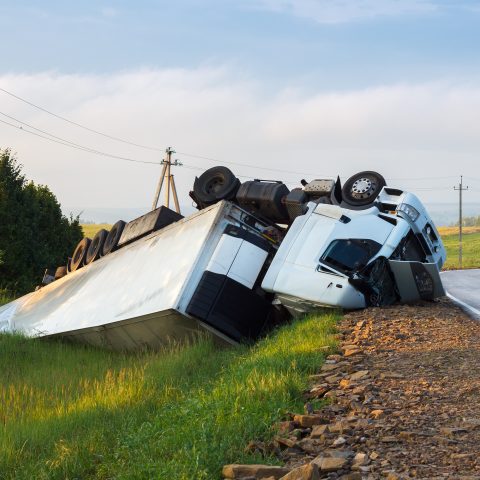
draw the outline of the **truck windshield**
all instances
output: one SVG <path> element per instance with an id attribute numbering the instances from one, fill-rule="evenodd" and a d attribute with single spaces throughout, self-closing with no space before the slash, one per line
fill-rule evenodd
<path id="1" fill-rule="evenodd" d="M 327 248 L 321 258 L 322 262 L 346 274 L 352 273 L 360 270 L 367 265 L 368 261 L 381 249 L 381 244 L 372 240 L 364 239 L 339 239 L 333 241 Z"/>

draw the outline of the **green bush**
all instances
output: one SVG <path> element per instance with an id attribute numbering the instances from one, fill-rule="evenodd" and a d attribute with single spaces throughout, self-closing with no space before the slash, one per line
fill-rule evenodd
<path id="1" fill-rule="evenodd" d="M 32 289 L 41 279 L 45 268 L 53 268 L 65 264 L 68 257 L 82 237 L 82 232 L 78 219 L 67 218 L 62 214 L 60 205 L 55 196 L 47 186 L 39 185 L 27 181 L 15 157 L 7 149 L 0 152 L 0 288 L 20 294 Z"/>

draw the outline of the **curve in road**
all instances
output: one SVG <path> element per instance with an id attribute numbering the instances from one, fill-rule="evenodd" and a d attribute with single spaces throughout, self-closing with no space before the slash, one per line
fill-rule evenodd
<path id="1" fill-rule="evenodd" d="M 469 314 L 478 319 L 480 319 L 480 296 L 479 292 L 480 282 L 480 269 L 469 269 L 465 270 L 455 270 L 445 271 L 441 273 L 441 279 L 448 296 L 466 310 Z"/>

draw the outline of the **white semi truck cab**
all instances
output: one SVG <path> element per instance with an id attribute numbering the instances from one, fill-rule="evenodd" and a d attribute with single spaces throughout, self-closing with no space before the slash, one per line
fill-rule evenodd
<path id="1" fill-rule="evenodd" d="M 338 205 L 307 203 L 308 211 L 295 219 L 280 246 L 262 282 L 262 288 L 276 294 L 277 300 L 294 312 L 304 312 L 320 306 L 334 306 L 349 309 L 363 308 L 370 305 L 383 305 L 399 301 L 410 302 L 422 299 L 431 300 L 444 294 L 439 275 L 439 271 L 446 259 L 446 253 L 437 230 L 419 199 L 413 194 L 384 187 L 374 205 L 362 210 L 354 210 L 343 208 Z"/>

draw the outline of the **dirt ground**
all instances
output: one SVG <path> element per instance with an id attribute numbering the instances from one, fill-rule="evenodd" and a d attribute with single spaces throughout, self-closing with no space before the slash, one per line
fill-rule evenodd
<path id="1" fill-rule="evenodd" d="M 322 448 L 331 446 L 333 454 L 343 451 L 352 451 L 341 469 L 329 473 L 325 478 L 339 478 L 351 471 L 359 472 L 349 478 L 476 478 L 480 479 L 480 324 L 472 320 L 449 301 L 443 300 L 433 304 L 429 303 L 413 306 L 398 306 L 380 309 L 370 309 L 346 315 L 341 326 L 343 357 L 332 356 L 317 377 L 310 393 L 314 398 L 315 392 L 333 399 L 333 403 L 315 414 L 327 415 L 329 426 L 313 427 L 307 440 L 313 436 Z M 296 466 L 310 459 L 292 455 L 289 467 Z M 322 437 L 321 430 L 329 430 Z"/>
<path id="2" fill-rule="evenodd" d="M 288 471 L 270 472 L 264 478 L 289 480 L 311 480 L 326 479 L 359 480 L 382 479 L 394 480 L 412 478 L 431 480 L 437 479 L 480 480 L 480 323 L 471 319 L 447 299 L 432 303 L 369 309 L 346 314 L 340 326 L 341 354 L 330 355 L 318 374 L 312 376 L 304 412 L 294 414 L 279 426 L 280 433 L 270 447 L 283 460 Z M 246 478 L 264 479 L 259 469 Z M 327 404 L 318 409 L 317 400 L 328 399 Z M 250 448 L 270 448 L 253 442 Z M 233 474 L 226 478 L 244 478 Z"/>

